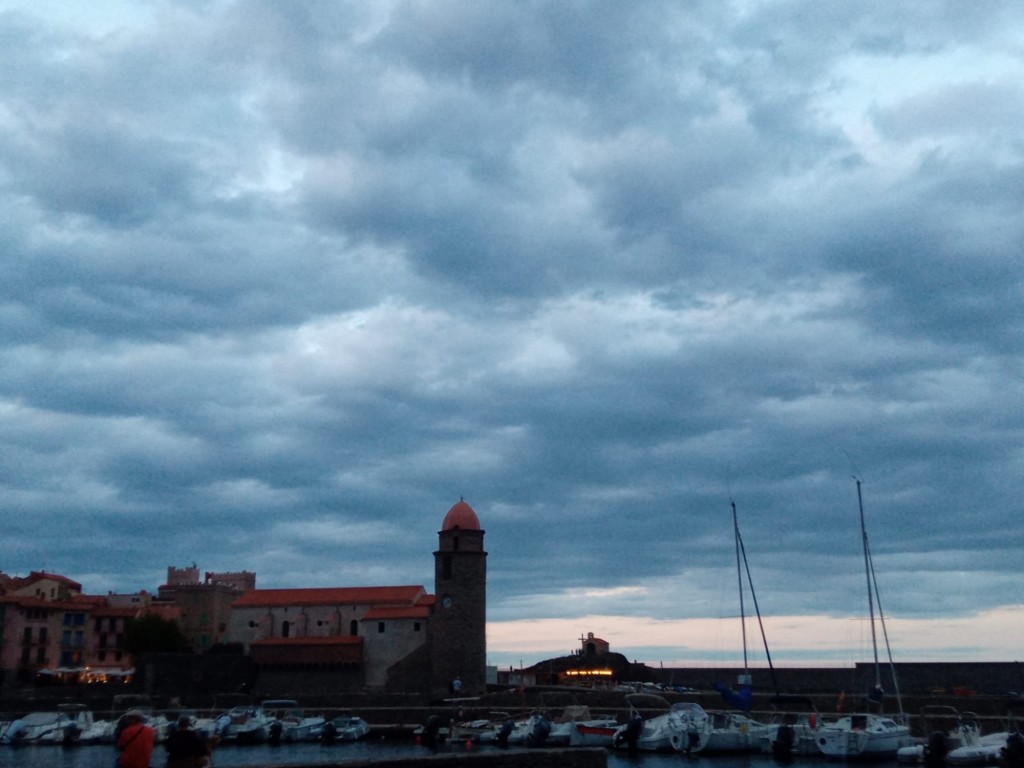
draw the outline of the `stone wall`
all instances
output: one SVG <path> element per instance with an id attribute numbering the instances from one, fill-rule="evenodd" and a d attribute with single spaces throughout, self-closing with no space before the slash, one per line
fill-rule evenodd
<path id="1" fill-rule="evenodd" d="M 607 768 L 607 751 L 603 749 L 573 748 L 569 749 L 540 749 L 525 751 L 503 751 L 493 750 L 484 752 L 418 756 L 404 759 L 390 759 L 367 761 L 348 761 L 331 764 L 317 764 L 318 768 L 446 768 L 453 765 L 462 768 Z M 261 768 L 280 768 L 276 766 L 264 766 Z"/>
<path id="2" fill-rule="evenodd" d="M 895 666 L 900 690 L 904 694 L 917 696 L 940 693 L 952 694 L 973 692 L 999 696 L 1013 692 L 1024 693 L 1024 667 L 1018 662 L 897 662 Z M 860 663 L 853 667 L 819 668 L 777 668 L 774 673 L 778 688 L 786 693 L 837 694 L 845 691 L 848 696 L 865 694 L 875 682 L 874 664 Z M 743 671 L 739 668 L 651 668 L 655 680 L 662 683 L 686 686 L 702 690 L 712 690 L 715 682 L 734 686 L 738 675 Z M 770 669 L 751 669 L 755 690 L 771 691 L 775 689 Z M 888 665 L 882 665 L 882 686 L 889 694 L 894 692 Z"/>

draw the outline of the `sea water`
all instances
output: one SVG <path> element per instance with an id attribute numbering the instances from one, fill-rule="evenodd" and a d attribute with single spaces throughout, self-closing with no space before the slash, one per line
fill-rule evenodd
<path id="1" fill-rule="evenodd" d="M 466 746 L 459 744 L 430 749 L 403 739 L 369 740 L 352 743 L 341 743 L 328 746 L 312 743 L 285 744 L 279 745 L 223 746 L 214 751 L 212 768 L 251 768 L 259 766 L 311 766 L 353 761 L 366 761 L 438 754 L 465 754 Z M 48 746 L 0 747 L 0 768 L 112 768 L 117 753 L 111 744 L 68 748 Z M 608 768 L 677 768 L 681 765 L 691 768 L 780 768 L 781 764 L 770 756 L 761 754 L 686 756 L 675 753 L 630 752 L 622 750 L 608 750 Z M 836 763 L 821 757 L 796 757 L 789 765 L 795 768 L 835 768 Z M 166 754 L 158 743 L 153 752 L 152 768 L 163 768 L 166 762 Z M 473 745 L 473 751 L 497 750 L 495 746 Z M 897 766 L 892 763 L 872 763 L 873 766 Z"/>

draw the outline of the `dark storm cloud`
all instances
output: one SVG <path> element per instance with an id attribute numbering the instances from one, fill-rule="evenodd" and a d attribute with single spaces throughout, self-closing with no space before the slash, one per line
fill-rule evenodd
<path id="1" fill-rule="evenodd" d="M 619 615 L 698 620 L 736 611 L 729 497 L 735 498 L 764 609 L 786 617 L 859 615 L 863 577 L 853 475 L 862 476 L 879 576 L 890 584 L 885 608 L 903 617 L 962 616 L 1018 604 L 1021 413 L 1021 146 L 1016 137 L 1021 67 L 1012 5 L 660 4 L 553 3 L 197 4 L 167 2 L 141 8 L 99 5 L 89 16 L 10 2 L 0 13 L 0 34 L 14 63 L 0 87 L 0 414 L 0 497 L 11 518 L 0 565 L 16 574 L 44 566 L 81 580 L 89 590 L 154 588 L 168 565 L 197 561 L 204 570 L 256 570 L 261 587 L 430 582 L 432 539 L 449 505 L 465 495 L 487 528 L 492 622 Z M 69 532 L 59 543 L 38 537 L 39 519 Z M 808 641 L 800 652 L 842 656 Z"/>

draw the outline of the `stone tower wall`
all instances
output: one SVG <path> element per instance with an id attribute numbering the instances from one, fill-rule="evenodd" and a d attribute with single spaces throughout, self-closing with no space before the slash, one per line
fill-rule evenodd
<path id="1" fill-rule="evenodd" d="M 435 592 L 437 601 L 430 624 L 433 667 L 433 688 L 436 693 L 448 693 L 453 679 L 457 676 L 462 680 L 462 696 L 482 693 L 485 689 L 486 645 L 486 553 L 483 548 L 483 531 L 453 529 L 439 532 L 439 548 L 435 555 Z"/>

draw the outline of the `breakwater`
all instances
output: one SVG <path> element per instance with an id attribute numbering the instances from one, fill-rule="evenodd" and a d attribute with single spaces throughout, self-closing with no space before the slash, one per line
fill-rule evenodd
<path id="1" fill-rule="evenodd" d="M 526 751 L 506 751 L 494 750 L 474 752 L 449 752 L 442 754 L 407 756 L 361 761 L 346 760 L 335 763 L 316 763 L 317 768 L 440 768 L 451 766 L 462 768 L 608 768 L 608 750 L 596 748 L 567 748 L 563 749 L 537 749 Z M 295 763 L 264 765 L 258 768 L 297 768 Z"/>

